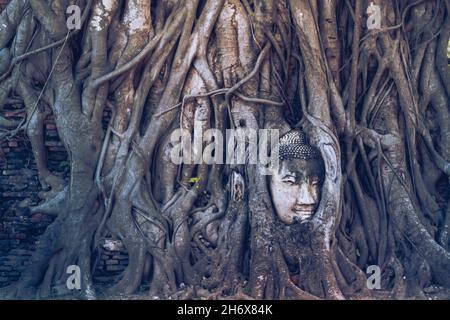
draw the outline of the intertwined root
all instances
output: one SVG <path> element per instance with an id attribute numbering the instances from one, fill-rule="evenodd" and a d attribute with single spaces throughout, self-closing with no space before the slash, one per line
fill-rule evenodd
<path id="1" fill-rule="evenodd" d="M 388 296 L 392 298 L 426 297 L 433 283 L 450 287 L 449 220 L 448 194 L 442 191 L 448 184 L 450 147 L 448 98 L 450 94 L 445 50 L 450 32 L 448 3 L 399 1 L 395 7 L 389 0 L 377 1 L 383 21 L 381 31 L 364 28 L 364 4 L 357 0 L 354 7 L 335 1 L 282 1 L 236 0 L 152 1 L 136 0 L 88 1 L 82 12 L 82 30 L 66 33 L 65 12 L 52 9 L 49 0 L 12 0 L 0 17 L 0 76 L 0 108 L 11 98 L 22 100 L 28 117 L 22 124 L 0 115 L 0 139 L 13 137 L 23 128 L 30 138 L 43 190 L 43 202 L 29 211 L 57 216 L 40 240 L 29 267 L 15 285 L 0 290 L 7 297 L 45 297 L 64 292 L 65 268 L 73 263 L 85 270 L 82 282 L 86 299 L 92 296 L 91 269 L 100 240 L 109 235 L 120 240 L 129 252 L 129 265 L 118 282 L 110 290 L 112 294 L 132 294 L 149 281 L 150 297 L 203 298 L 347 298 Z M 171 161 L 171 132 L 180 127 L 193 134 L 198 120 L 203 131 L 213 127 L 224 133 L 231 128 L 276 128 L 282 133 L 301 126 L 321 153 L 327 170 L 321 200 L 305 244 L 297 245 L 298 252 L 290 252 L 277 221 L 263 168 L 246 164 L 176 164 Z M 49 109 L 55 117 L 58 133 L 69 156 L 71 170 L 68 184 L 48 171 L 42 126 Z M 383 293 L 377 295 L 367 290 L 365 269 L 376 264 L 382 269 Z M 296 272 L 289 255 L 303 258 L 304 269 Z M 112 111 L 107 130 L 102 131 L 102 118 L 105 111 Z"/>

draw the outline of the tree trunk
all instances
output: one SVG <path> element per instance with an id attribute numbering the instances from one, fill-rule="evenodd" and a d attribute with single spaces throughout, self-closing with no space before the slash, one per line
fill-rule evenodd
<path id="1" fill-rule="evenodd" d="M 82 273 L 82 297 L 93 298 L 101 291 L 90 275 L 105 239 L 121 240 L 129 255 L 129 266 L 107 293 L 115 296 L 140 292 L 150 270 L 150 297 L 166 298 L 346 299 L 375 297 L 392 298 L 424 298 L 431 293 L 450 287 L 450 215 L 448 190 L 450 169 L 449 103 L 447 47 L 449 35 L 449 1 L 420 2 L 398 1 L 395 6 L 390 1 L 280 0 L 198 0 L 192 1 L 148 0 L 11 0 L 0 16 L 0 113 L 10 98 L 19 96 L 28 116 L 20 124 L 0 114 L 0 140 L 10 139 L 24 129 L 30 138 L 45 197 L 29 211 L 57 216 L 39 240 L 29 267 L 13 285 L 0 289 L 0 296 L 18 298 L 67 296 L 73 294 L 65 285 L 68 265 L 78 265 Z M 212 129 L 224 138 L 229 129 L 253 130 L 278 129 L 280 135 L 300 128 L 307 134 L 309 143 L 319 149 L 325 170 L 319 205 L 310 221 L 290 227 L 279 222 L 263 163 L 250 163 L 252 139 L 246 135 L 245 163 L 209 163 L 202 161 L 174 163 L 172 156 L 177 148 L 171 136 L 178 128 L 189 135 L 187 143 L 202 151 L 219 138 L 204 138 L 198 146 L 195 137 Z M 55 116 L 58 133 L 70 159 L 70 179 L 67 185 L 47 169 L 43 132 L 44 119 L 50 113 Z M 368 290 L 365 270 L 374 264 L 381 268 L 382 290 Z M 68 5 L 77 5 L 81 10 L 81 29 L 67 30 Z M 216 144 L 213 157 L 227 156 Z M 371 28 L 371 19 L 379 19 L 381 27 Z M 106 129 L 103 125 L 105 111 L 111 115 Z"/>

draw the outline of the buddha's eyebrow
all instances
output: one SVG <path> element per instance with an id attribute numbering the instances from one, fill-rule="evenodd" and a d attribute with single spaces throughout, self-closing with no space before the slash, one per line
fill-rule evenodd
<path id="1" fill-rule="evenodd" d="M 284 179 L 285 178 L 291 177 L 296 178 L 297 176 L 296 172 L 286 172 L 283 176 L 282 178 Z"/>

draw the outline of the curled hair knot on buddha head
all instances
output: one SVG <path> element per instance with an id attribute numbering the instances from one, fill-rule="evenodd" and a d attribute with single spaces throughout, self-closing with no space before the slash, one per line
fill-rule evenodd
<path id="1" fill-rule="evenodd" d="M 320 151 L 316 147 L 312 146 L 307 143 L 306 135 L 303 131 L 297 130 L 292 130 L 283 135 L 280 139 L 279 144 L 279 156 L 280 160 L 293 159 L 302 159 L 306 160 L 321 159 Z"/>

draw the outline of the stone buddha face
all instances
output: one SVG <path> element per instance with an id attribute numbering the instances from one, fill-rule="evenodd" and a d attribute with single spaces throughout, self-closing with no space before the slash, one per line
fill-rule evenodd
<path id="1" fill-rule="evenodd" d="M 321 189 L 324 177 L 324 166 L 322 158 L 319 151 L 314 147 L 307 144 L 305 134 L 300 131 L 290 131 L 280 138 L 279 151 L 280 162 L 278 168 L 273 170 L 270 180 L 270 189 L 274 206 L 278 217 L 282 222 L 288 225 L 308 220 L 312 218 L 320 201 L 320 197 Z"/>

